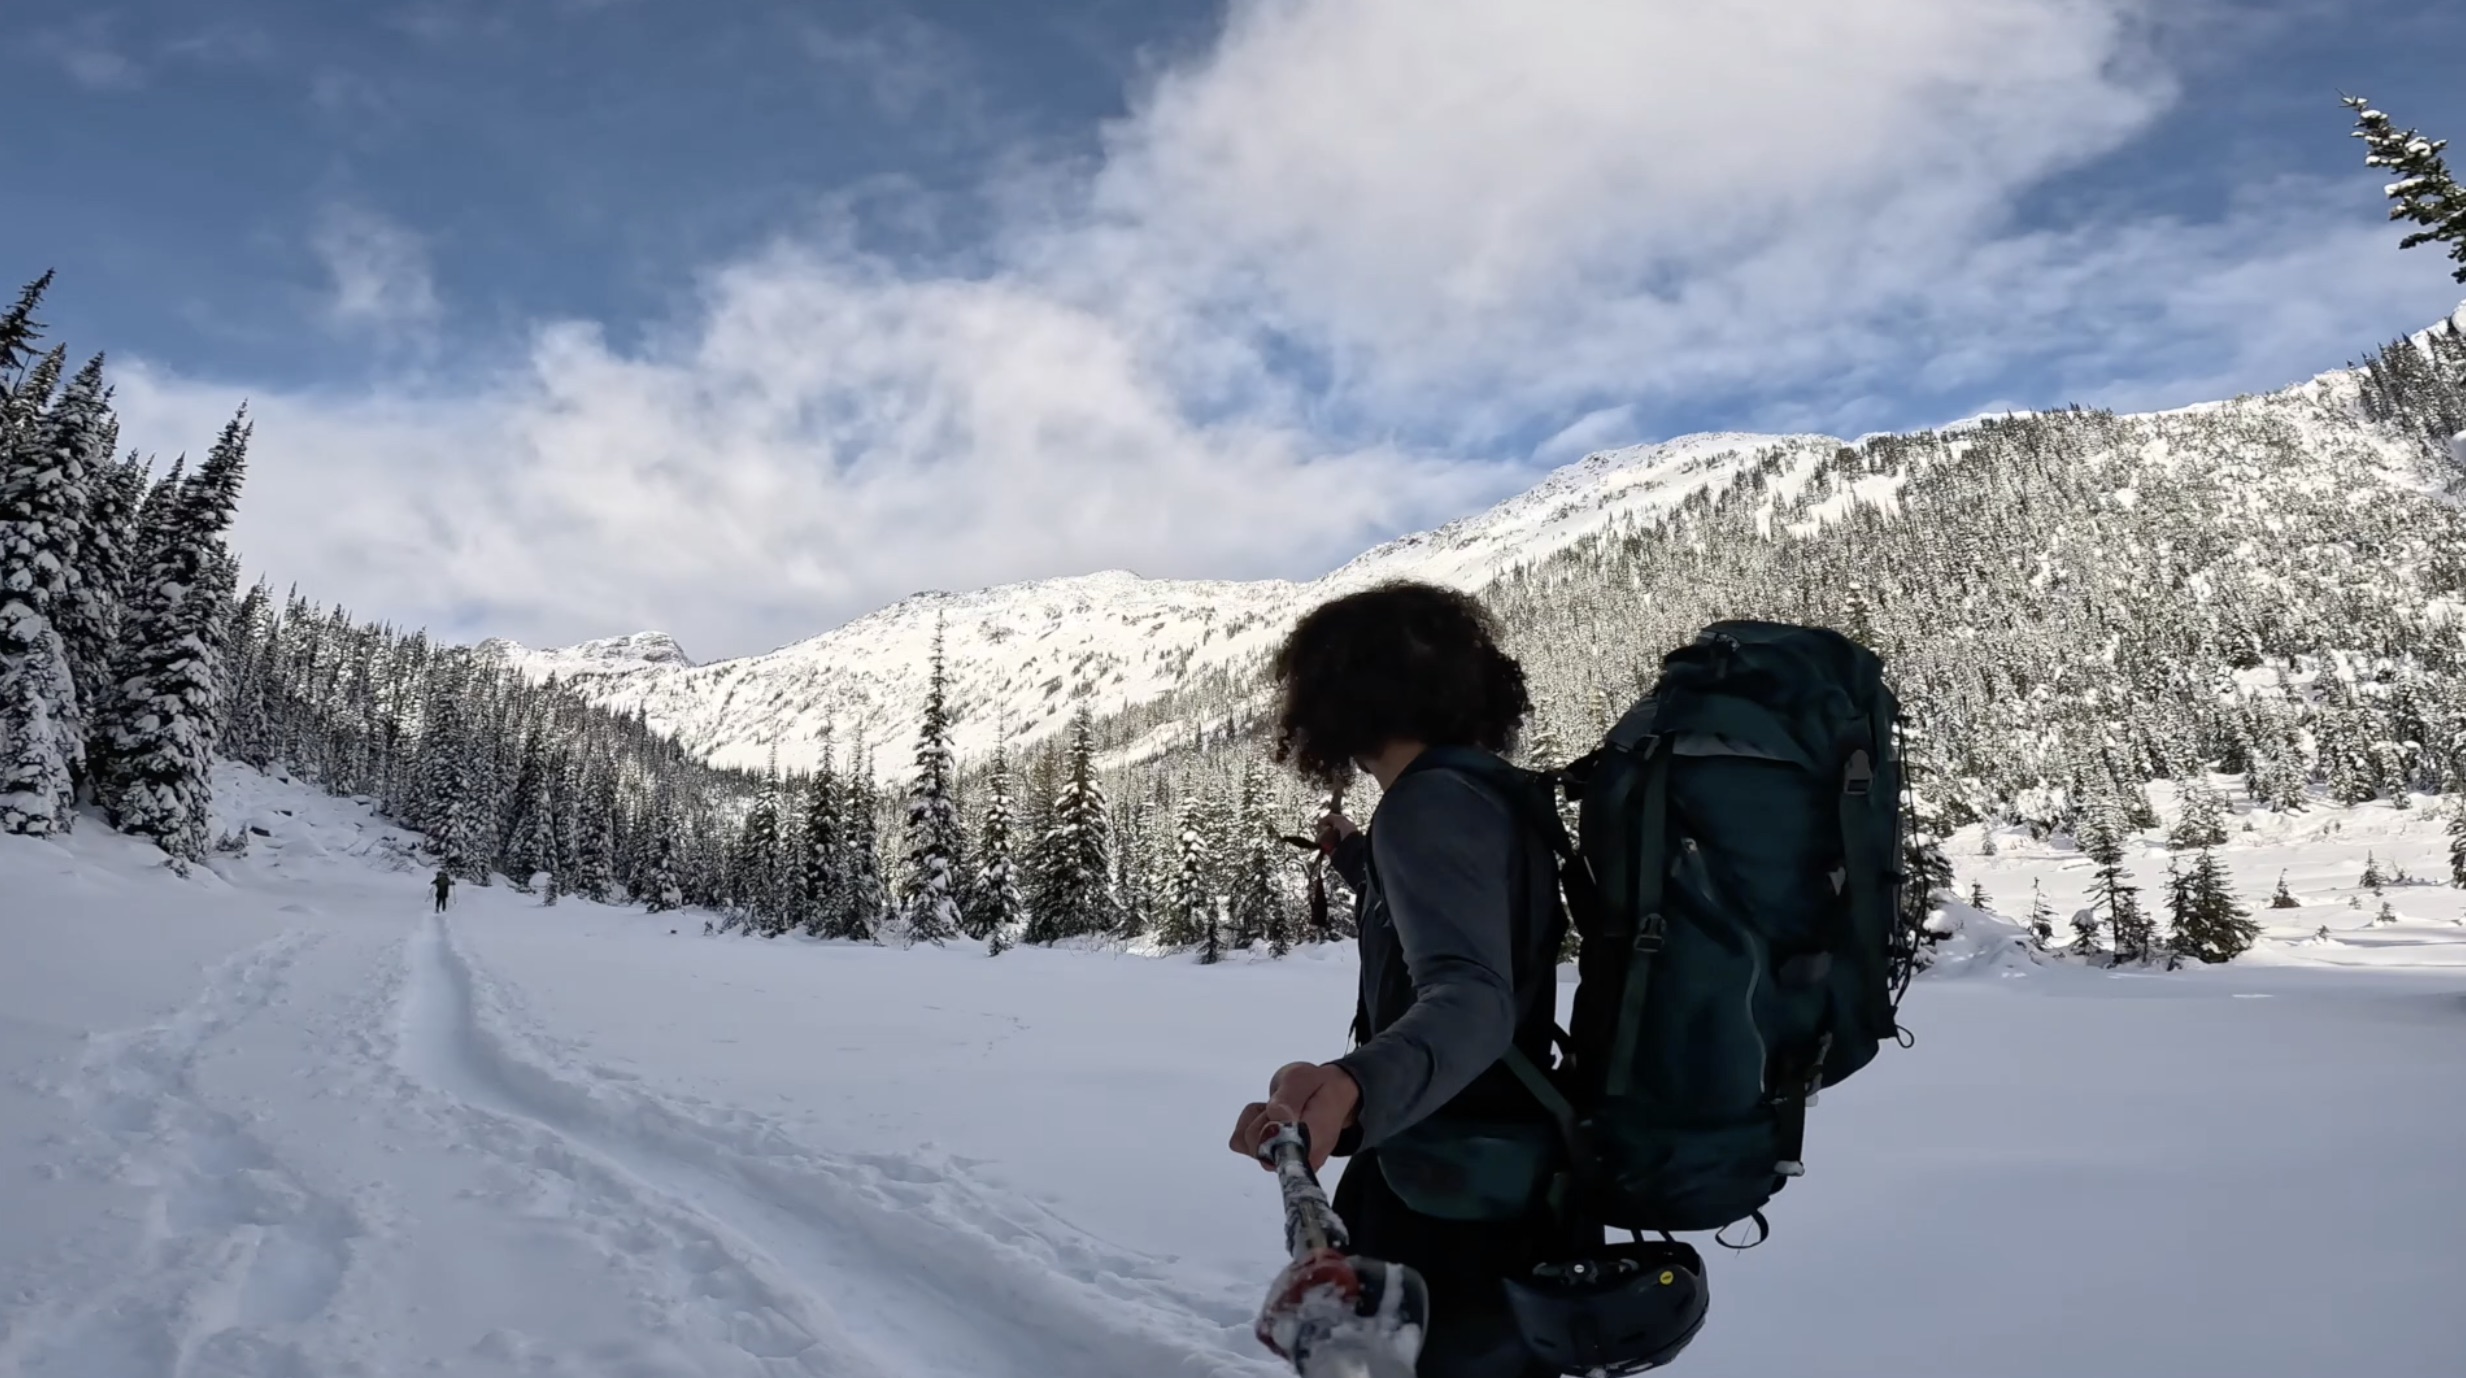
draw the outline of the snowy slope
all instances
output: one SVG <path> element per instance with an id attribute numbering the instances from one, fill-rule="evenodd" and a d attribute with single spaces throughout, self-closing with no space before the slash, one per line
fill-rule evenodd
<path id="1" fill-rule="evenodd" d="M 841 758 L 858 739 L 875 748 L 884 775 L 901 771 L 922 701 L 934 629 L 945 626 L 962 758 L 981 757 L 1002 736 L 1033 741 L 1065 723 L 1082 685 L 1100 713 L 1151 700 L 1199 673 L 1257 662 L 1301 611 L 1328 596 L 1390 578 L 1417 577 L 1475 588 L 1617 522 L 1645 519 L 1725 481 L 1773 446 L 1809 462 L 1839 446 L 1832 438 L 1720 434 L 1597 454 L 1553 473 L 1537 487 L 1477 516 L 1380 546 L 1322 578 L 1308 583 L 1148 580 L 1118 570 L 957 594 L 923 593 L 814 639 L 756 657 L 692 666 L 657 632 L 541 652 L 498 640 L 486 645 L 533 676 L 564 675 L 597 701 L 622 711 L 642 708 L 650 722 L 721 764 L 759 768 L 775 748 L 782 766 L 802 767 L 818 759 L 823 729 L 832 728 Z"/>
<path id="2" fill-rule="evenodd" d="M 897 949 L 701 937 L 698 919 L 470 889 L 437 921 L 399 835 L 355 805 L 235 770 L 220 781 L 226 828 L 254 824 L 252 851 L 187 881 L 97 826 L 60 841 L 0 840 L 0 1373 L 29 1378 L 627 1375 L 637 1378 L 1270 1378 L 1245 1329 L 1279 1254 L 1273 1181 L 1223 1152 L 1228 1116 L 1282 1060 L 1334 1052 L 1351 998 L 1352 962 L 1333 950 L 1212 967 L 1083 951 Z M 2275 944 L 2231 969 L 2108 975 L 2019 953 L 2007 926 L 1973 913 L 1903 1009 L 1917 1040 L 1825 1098 L 1810 1129 L 1809 1174 L 1775 1202 L 1773 1242 L 1741 1257 L 1712 1253 L 1713 1318 L 1678 1370 L 1702 1378 L 2065 1378 L 2093 1374 L 2454 1375 L 2466 1338 L 2455 1148 L 2466 1136 L 2466 1070 L 2457 893 L 2410 890 L 2370 969 L 2343 966 L 2366 948 Z M 2287 869 L 2308 910 L 2338 922 L 2358 845 L 2427 872 L 2431 814 L 2380 807 L 2260 820 L 2226 851 L 2247 894 Z M 2012 844 L 1981 864 L 1999 901 L 2071 863 Z"/>

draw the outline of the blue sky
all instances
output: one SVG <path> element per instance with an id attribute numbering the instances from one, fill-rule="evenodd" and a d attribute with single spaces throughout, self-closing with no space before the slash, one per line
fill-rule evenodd
<path id="1" fill-rule="evenodd" d="M 2463 295 L 2430 250 L 2401 255 L 2335 97 L 2359 90 L 2426 131 L 2466 136 L 2466 6 L 2312 0 L 1742 0 L 1726 7 L 1575 0 L 1083 0 L 801 4 L 762 0 L 100 1 L 0 30 L 15 136 L 0 142 L 0 274 L 62 273 L 48 319 L 74 347 L 113 350 L 132 441 L 167 452 L 197 443 L 244 396 L 261 419 L 243 554 L 312 594 L 452 633 L 558 640 L 664 625 L 699 655 L 750 651 L 812 633 L 906 592 L 1123 566 L 1168 576 L 1312 575 L 1380 536 L 1459 514 L 1590 448 L 1710 429 L 1860 431 L 1931 423 L 2001 406 L 2172 404 L 2293 381 L 2440 316 Z"/>

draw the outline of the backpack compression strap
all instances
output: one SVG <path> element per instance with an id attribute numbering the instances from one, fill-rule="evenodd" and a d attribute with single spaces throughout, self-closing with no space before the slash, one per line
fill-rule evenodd
<path id="1" fill-rule="evenodd" d="M 1638 843 L 1633 860 L 1636 926 L 1629 936 L 1630 953 L 1603 1091 L 1609 1097 L 1620 1097 L 1632 1090 L 1633 1066 L 1653 961 L 1662 949 L 1665 932 L 1663 904 L 1667 864 L 1664 848 L 1667 820 L 1668 782 L 1671 754 L 1660 735 L 1645 737 L 1639 745 L 1644 759 Z"/>

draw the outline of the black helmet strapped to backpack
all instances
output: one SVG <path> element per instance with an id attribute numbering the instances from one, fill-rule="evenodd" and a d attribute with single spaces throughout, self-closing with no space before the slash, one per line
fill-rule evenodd
<path id="1" fill-rule="evenodd" d="M 1677 1242 L 1654 1241 L 1615 1245 L 1582 1259 L 1541 1264 L 1524 1277 L 1506 1279 L 1507 1296 L 1528 1349 L 1563 1372 L 1605 1378 L 1640 1373 L 1666 1365 L 1687 1346 L 1704 1324 L 1709 1298 L 1701 1257 L 1693 1247 Z"/>

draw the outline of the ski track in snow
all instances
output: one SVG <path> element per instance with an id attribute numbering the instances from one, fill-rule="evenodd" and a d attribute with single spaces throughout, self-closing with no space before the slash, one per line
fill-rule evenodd
<path id="1" fill-rule="evenodd" d="M 395 1060 L 402 1073 L 475 1123 L 464 1129 L 470 1141 L 530 1170 L 565 1179 L 568 1201 L 619 1251 L 661 1254 L 706 1325 L 753 1361 L 752 1372 L 860 1378 L 1042 1378 L 1062 1373 L 1097 1378 L 1259 1375 L 1275 1371 L 1231 1347 L 1250 1319 L 1173 1290 L 1144 1259 L 1105 1248 L 1020 1202 L 998 1202 L 930 1164 L 890 1157 L 833 1158 L 801 1150 L 775 1127 L 742 1115 L 719 1121 L 546 1057 L 501 1030 L 503 992 L 465 953 L 442 918 L 430 918 L 404 945 Z"/>
<path id="2" fill-rule="evenodd" d="M 71 1084 L 62 1088 L 107 1147 L 110 1171 L 146 1193 L 137 1254 L 55 1290 L 29 1314 L 12 1317 L 0 1342 L 0 1371 L 36 1378 L 149 1378 L 308 1378 L 319 1371 L 283 1332 L 323 1313 L 341 1286 L 361 1224 L 350 1207 L 303 1186 L 240 1116 L 208 1106 L 194 1084 L 193 1071 L 209 1046 L 279 1000 L 287 970 L 319 936 L 295 929 L 214 967 L 200 996 L 162 1024 L 95 1037 Z"/>

